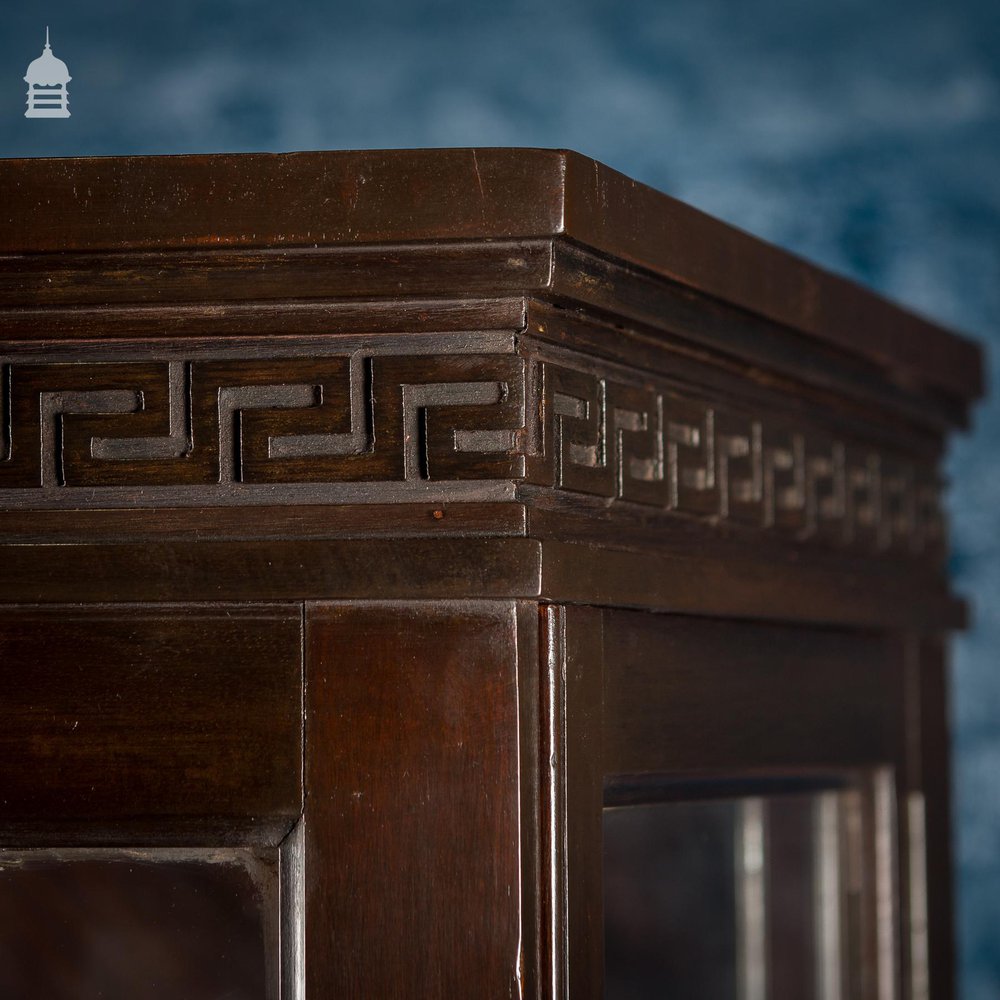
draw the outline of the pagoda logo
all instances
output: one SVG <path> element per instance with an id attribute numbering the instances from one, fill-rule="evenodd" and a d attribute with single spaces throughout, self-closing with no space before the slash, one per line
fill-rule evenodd
<path id="1" fill-rule="evenodd" d="M 68 107 L 68 82 L 72 79 L 65 63 L 53 54 L 49 40 L 49 30 L 46 26 L 46 41 L 41 55 L 29 64 L 24 79 L 28 84 L 26 118 L 67 118 L 71 116 Z"/>

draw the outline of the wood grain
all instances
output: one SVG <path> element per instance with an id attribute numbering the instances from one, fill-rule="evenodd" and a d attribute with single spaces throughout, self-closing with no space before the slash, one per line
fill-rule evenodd
<path id="1" fill-rule="evenodd" d="M 186 837 L 206 846 L 230 842 L 278 843 L 301 810 L 301 610 L 297 607 L 272 604 L 222 607 L 186 605 L 25 608 L 7 609 L 0 619 L 0 680 L 4 689 L 0 750 L 6 763 L 0 775 L 0 837 L 6 845 L 41 846 L 46 843 L 170 843 Z"/>
<path id="2" fill-rule="evenodd" d="M 82 249 L 131 249 L 181 247 L 320 246 L 382 242 L 565 237 L 862 356 L 883 367 L 905 368 L 914 378 L 959 396 L 979 394 L 982 383 L 978 348 L 856 286 L 573 152 L 532 149 L 455 149 L 44 160 L 5 160 L 0 168 L 0 187 L 16 192 L 0 215 L 0 253 Z"/>
<path id="3" fill-rule="evenodd" d="M 873 560 L 808 560 L 793 548 L 775 550 L 708 542 L 700 555 L 690 545 L 664 546 L 660 552 L 612 549 L 593 544 L 575 544 L 551 540 L 542 542 L 541 594 L 548 600 L 737 618 L 839 624 L 857 628 L 926 626 L 933 622 L 946 629 L 965 625 L 965 607 L 944 585 L 923 573 L 907 574 L 892 564 L 882 565 Z"/>
<path id="4" fill-rule="evenodd" d="M 516 536 L 525 534 L 525 510 L 517 503 L 437 503 L 426 501 L 407 503 L 273 505 L 266 503 L 248 509 L 236 504 L 210 507 L 124 506 L 120 509 L 0 509 L 0 538 L 16 543 L 55 541 L 66 543 L 124 542 L 156 539 L 197 541 L 214 540 L 321 538 L 423 537 Z"/>
<path id="5" fill-rule="evenodd" d="M 900 695 L 885 642 L 876 635 L 689 618 L 616 611 L 605 614 L 604 637 L 606 651 L 604 763 L 605 775 L 635 775 L 645 772 L 719 774 L 802 768 L 841 770 L 893 760 L 897 749 L 895 701 Z"/>
<path id="6" fill-rule="evenodd" d="M 602 995 L 602 808 L 690 797 L 835 790 L 854 895 L 844 973 L 856 996 L 889 998 L 902 963 L 904 1000 L 919 976 L 907 920 L 917 894 L 891 866 L 892 793 L 926 799 L 931 984 L 935 1000 L 949 1000 L 954 975 L 943 631 L 965 624 L 965 606 L 949 592 L 941 468 L 947 440 L 982 387 L 982 354 L 967 340 L 573 152 L 469 149 L 0 161 L 0 677 L 7 691 L 0 705 L 0 843 L 7 845 L 280 845 L 282 989 L 291 996 L 595 999 Z M 916 816 L 898 812 L 900 858 L 919 841 Z M 774 810 L 790 851 L 809 830 Z M 774 924 L 785 941 L 801 932 L 786 912 Z"/>
<path id="7" fill-rule="evenodd" d="M 521 958 L 520 917 L 517 638 L 512 604 L 310 606 L 307 612 L 308 705 L 306 845 L 306 981 L 308 996 L 411 998 L 468 998 L 517 996 Z"/>
<path id="8" fill-rule="evenodd" d="M 91 306 L 149 303 L 355 299 L 391 295 L 405 299 L 450 297 L 457 293 L 464 299 L 493 298 L 546 284 L 551 266 L 551 242 L 544 240 L 500 240 L 487 243 L 462 242 L 309 248 L 265 248 L 241 251 L 213 250 L 94 253 L 0 257 L 0 308 Z"/>
<path id="9" fill-rule="evenodd" d="M 415 538 L 403 539 L 315 539 L 170 541 L 71 545 L 49 544 L 6 546 L 4 553 L 4 572 L 0 579 L 0 603 L 74 601 L 84 597 L 91 601 L 162 601 L 195 600 L 219 601 L 332 599 L 336 598 L 403 599 L 410 597 L 452 598 L 538 595 L 541 552 L 538 542 L 523 538 Z"/>

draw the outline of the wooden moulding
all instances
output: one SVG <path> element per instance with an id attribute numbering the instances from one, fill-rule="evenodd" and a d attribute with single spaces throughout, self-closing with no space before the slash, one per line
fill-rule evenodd
<path id="1" fill-rule="evenodd" d="M 557 238 L 567 240 L 863 358 L 910 381 L 966 398 L 982 391 L 979 348 L 845 280 L 832 275 L 577 153 L 542 149 L 452 149 L 158 157 L 129 157 L 0 161 L 0 188 L 6 194 L 0 214 L 0 253 L 14 256 L 51 251 L 108 251 L 272 247 L 322 247 Z M 515 253 L 508 268 L 531 280 L 531 261 Z"/>
<path id="2" fill-rule="evenodd" d="M 94 601 L 258 600 L 528 598 L 546 601 L 630 607 L 677 612 L 862 626 L 955 628 L 965 624 L 964 606 L 932 574 L 890 572 L 856 558 L 815 566 L 794 560 L 770 562 L 766 551 L 738 557 L 724 550 L 718 554 L 643 553 L 602 546 L 518 538 L 441 538 L 167 542 L 77 545 L 32 544 L 5 547 L 0 603 L 73 601 L 83 595 Z"/>
<path id="3" fill-rule="evenodd" d="M 948 592 L 940 464 L 949 437 L 982 387 L 977 347 L 871 294 L 572 152 L 486 149 L 0 161 L 0 679 L 4 679 L 0 836 L 2 846 L 246 844 L 281 855 L 283 973 L 288 990 L 360 995 L 600 997 L 602 991 L 601 810 L 698 775 L 745 780 L 895 766 L 900 794 L 928 797 L 930 980 L 944 998 L 951 972 L 943 632 L 964 624 L 964 606 Z M 903 820 L 901 850 L 918 855 L 917 823 Z"/>
<path id="4" fill-rule="evenodd" d="M 540 701 L 543 770 L 540 801 L 540 854 L 548 864 L 542 923 L 549 931 L 541 965 L 554 983 L 550 996 L 601 997 L 607 916 L 604 809 L 705 799 L 763 797 L 768 809 L 795 802 L 795 792 L 812 796 L 835 790 L 850 796 L 854 837 L 851 914 L 834 952 L 853 996 L 916 996 L 928 977 L 940 996 L 951 997 L 946 770 L 940 766 L 942 672 L 901 634 L 644 614 L 620 609 L 557 606 L 543 608 L 541 638 L 547 676 Z M 766 905 L 766 995 L 803 994 L 816 974 L 808 948 L 809 923 L 781 892 Z M 922 796 L 922 788 L 934 803 L 927 825 L 927 898 L 934 916 L 931 952 L 909 965 L 909 928 L 922 926 L 922 910 L 897 883 L 898 861 L 923 846 L 922 833 L 908 825 L 904 803 Z M 788 830 L 775 811 L 765 819 L 769 875 L 792 885 L 781 849 Z M 799 934 L 788 918 L 793 914 L 807 929 L 798 947 L 783 948 Z M 905 682 L 901 653 L 908 664 L 917 684 Z M 921 735 L 913 710 L 932 724 Z M 802 826 L 791 831 L 797 849 L 804 843 Z M 646 869 L 661 878 L 663 869 L 650 863 Z M 700 878 L 694 865 L 687 877 Z"/>
<path id="5" fill-rule="evenodd" d="M 947 438 L 981 388 L 981 359 L 977 347 L 867 292 L 577 154 L 555 150 L 482 149 L 0 161 L 0 533 L 3 601 L 338 599 L 348 597 L 513 597 L 760 617 L 859 624 L 962 621 L 962 611 L 941 580 L 947 545 L 939 466 Z"/>

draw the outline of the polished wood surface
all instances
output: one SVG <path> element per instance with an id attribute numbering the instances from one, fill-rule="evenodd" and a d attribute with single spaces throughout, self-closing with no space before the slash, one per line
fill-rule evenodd
<path id="1" fill-rule="evenodd" d="M 898 864 L 910 836 L 897 820 L 909 794 L 926 788 L 906 767 L 904 693 L 897 646 L 876 634 L 819 630 L 627 611 L 565 608 L 547 613 L 544 633 L 549 651 L 549 716 L 559 737 L 552 765 L 553 813 L 542 822 L 561 832 L 549 845 L 552 868 L 562 876 L 551 895 L 562 902 L 556 935 L 562 996 L 601 996 L 603 939 L 599 878 L 603 851 L 601 809 L 708 799 L 767 800 L 769 852 L 791 831 L 786 815 L 796 796 L 835 793 L 850 803 L 842 822 L 855 833 L 842 861 L 854 890 L 844 909 L 841 949 L 843 996 L 867 1000 L 891 996 L 916 996 L 914 969 L 903 964 Z M 762 975 L 768 998 L 799 995 L 780 991 L 804 956 L 793 949 L 804 916 L 794 917 L 785 910 L 768 916 Z M 946 922 L 950 904 L 945 886 L 931 883 L 928 894 L 944 950 L 930 960 L 936 996 L 949 996 Z M 790 857 L 776 854 L 789 878 Z M 761 898 L 771 909 L 779 903 L 765 891 Z M 934 854 L 937 879 L 947 868 Z M 941 782 L 940 761 L 934 760 L 934 781 Z M 796 850 L 812 849 L 811 841 L 799 841 Z"/>
<path id="2" fill-rule="evenodd" d="M 948 589 L 942 458 L 982 386 L 981 353 L 970 342 L 577 154 L 550 150 L 425 150 L 0 161 L 0 670 L 7 692 L 0 709 L 0 863 L 36 849 L 123 849 L 166 864 L 180 851 L 233 846 L 266 852 L 280 886 L 267 905 L 270 1000 L 364 997 L 577 1000 L 604 997 L 604 811 L 667 802 L 731 799 L 807 869 L 806 837 L 825 837 L 827 920 L 809 958 L 782 965 L 821 890 L 802 886 L 778 912 L 779 871 L 764 867 L 757 944 L 741 943 L 744 1000 L 782 999 L 822 959 L 828 1000 L 949 1000 L 953 971 L 945 635 L 966 622 L 965 604 Z"/>
<path id="3" fill-rule="evenodd" d="M 5 765 L 0 773 L 0 841 L 3 845 L 171 843 L 189 838 L 209 845 L 249 841 L 276 844 L 285 837 L 301 810 L 301 609 L 295 606 L 269 605 L 117 605 L 6 609 L 0 619 L 0 676 L 5 691 L 0 746 Z"/>
<path id="4" fill-rule="evenodd" d="M 352 605 L 310 604 L 307 609 L 309 739 L 305 831 L 307 992 L 311 995 L 399 997 L 421 992 L 424 996 L 516 996 L 521 970 L 519 838 L 517 613 L 512 603 L 498 603 L 425 606 L 408 604 Z M 475 898 L 479 918 L 469 921 L 468 903 Z"/>
<path id="5" fill-rule="evenodd" d="M 12 192 L 0 217 L 0 252 L 264 246 L 315 247 L 328 245 L 553 236 L 564 237 L 843 348 L 885 366 L 910 368 L 927 382 L 961 395 L 980 390 L 978 350 L 867 292 L 577 153 L 559 150 L 493 149 L 413 150 L 0 161 L 0 185 Z"/>
<path id="6" fill-rule="evenodd" d="M 734 774 L 784 768 L 794 761 L 799 769 L 843 769 L 892 758 L 897 749 L 896 719 L 897 677 L 885 643 L 879 637 L 836 630 L 820 630 L 624 612 L 608 613 L 603 630 L 607 653 L 615 665 L 605 667 L 603 760 L 609 775 L 674 774 Z"/>

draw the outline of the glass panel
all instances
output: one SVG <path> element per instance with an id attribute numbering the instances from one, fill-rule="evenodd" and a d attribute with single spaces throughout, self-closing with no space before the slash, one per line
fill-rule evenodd
<path id="1" fill-rule="evenodd" d="M 274 864 L 248 851 L 71 851 L 0 851 L 0 995 L 8 1000 L 76 1000 L 99 997 L 103 1000 L 135 1000 L 139 997 L 195 1000 L 269 1000 L 276 995 L 277 885 Z"/>
<path id="2" fill-rule="evenodd" d="M 832 1000 L 855 995 L 845 975 L 845 960 L 857 954 L 858 928 L 850 918 L 858 900 L 856 879 L 849 870 L 859 852 L 860 830 L 851 830 L 856 795 L 854 791 L 626 806 L 604 810 L 606 1000 L 644 1000 L 697 997 L 707 1000 L 765 1000 L 769 997 L 794 997 L 798 1000 Z"/>
<path id="3" fill-rule="evenodd" d="M 708 801 L 632 806 L 604 811 L 604 862 L 606 959 L 605 994 L 608 1000 L 662 1000 L 666 997 L 698 997 L 704 1000 L 734 1000 L 738 966 L 736 839 L 739 811 L 735 801 Z"/>

